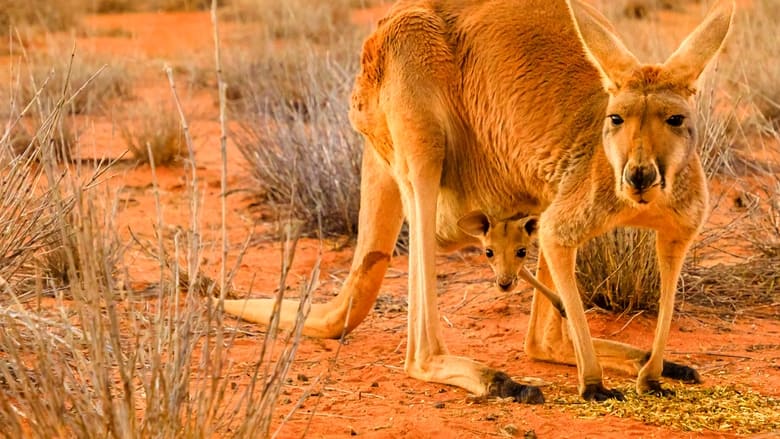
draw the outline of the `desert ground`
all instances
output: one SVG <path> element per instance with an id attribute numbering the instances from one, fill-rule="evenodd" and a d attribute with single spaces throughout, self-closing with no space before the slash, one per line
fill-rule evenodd
<path id="1" fill-rule="evenodd" d="M 0 434 L 6 437 L 444 437 L 774 437 L 780 433 L 780 138 L 780 39 L 773 28 L 780 11 L 773 0 L 740 0 L 736 29 L 700 91 L 704 159 L 708 174 L 713 211 L 689 257 L 680 285 L 666 359 L 694 366 L 704 378 L 701 385 L 666 382 L 678 394 L 668 397 L 635 395 L 633 377 L 607 370 L 604 383 L 627 393 L 626 402 L 590 403 L 578 398 L 576 367 L 530 361 L 522 350 L 533 290 L 523 282 L 509 294 L 498 289 L 479 249 L 437 256 L 438 297 L 444 335 L 450 352 L 480 360 L 520 381 L 541 385 L 547 401 L 539 406 L 479 399 L 458 388 L 414 380 L 405 375 L 407 258 L 401 242 L 373 311 L 357 329 L 340 340 L 313 339 L 236 320 L 214 310 L 207 298 L 224 292 L 227 297 L 308 297 L 318 303 L 336 295 L 350 268 L 355 236 L 361 141 L 347 123 L 347 99 L 358 67 L 360 43 L 390 5 L 375 1 L 232 1 L 212 11 L 199 2 L 94 2 L 72 5 L 48 23 L 46 2 L 30 1 L 34 19 L 11 15 L 2 64 L 5 129 L 1 144 L 0 243 Z M 642 284 L 628 292 L 615 277 L 628 276 L 623 259 L 653 258 L 647 239 L 633 235 L 617 257 L 607 243 L 591 250 L 607 274 L 582 270 L 589 322 L 592 335 L 650 348 L 655 326 L 654 297 Z M 706 1 L 592 1 L 615 23 L 630 48 L 643 56 L 662 59 L 706 13 Z"/>

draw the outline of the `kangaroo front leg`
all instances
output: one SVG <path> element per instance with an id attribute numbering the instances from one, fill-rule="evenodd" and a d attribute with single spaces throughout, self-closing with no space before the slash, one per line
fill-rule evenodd
<path id="1" fill-rule="evenodd" d="M 602 369 L 598 361 L 576 282 L 575 275 L 576 248 L 562 246 L 555 242 L 554 238 L 544 233 L 540 233 L 540 246 L 544 254 L 554 283 L 564 307 L 567 318 L 564 324 L 568 323 L 569 334 L 573 345 L 578 372 L 578 385 L 581 396 L 587 400 L 602 401 L 611 398 L 622 400 L 624 396 L 619 391 L 607 389 L 602 383 Z"/>
<path id="2" fill-rule="evenodd" d="M 685 256 L 691 241 L 692 237 L 668 236 L 659 231 L 657 235 L 657 241 L 656 246 L 661 282 L 658 318 L 652 349 L 647 363 L 640 369 L 636 384 L 638 393 L 649 392 L 661 395 L 668 395 L 674 392 L 662 388 L 659 381 L 664 368 L 663 359 L 664 351 L 668 338 L 674 307 L 677 284 Z"/>

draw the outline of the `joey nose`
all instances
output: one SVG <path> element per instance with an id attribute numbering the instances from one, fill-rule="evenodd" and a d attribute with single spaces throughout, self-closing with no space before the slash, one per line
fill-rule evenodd
<path id="1" fill-rule="evenodd" d="M 623 177 L 626 184 L 630 187 L 640 192 L 646 190 L 655 183 L 658 174 L 654 166 L 650 165 L 645 165 L 635 166 L 628 164 L 624 169 Z"/>
<path id="2" fill-rule="evenodd" d="M 497 283 L 499 287 L 502 291 L 509 291 L 512 287 L 514 283 L 515 282 L 511 279 L 499 279 L 498 278 Z"/>

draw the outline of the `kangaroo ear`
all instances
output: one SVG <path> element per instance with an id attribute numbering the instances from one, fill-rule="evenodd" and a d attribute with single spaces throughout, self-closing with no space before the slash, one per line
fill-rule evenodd
<path id="1" fill-rule="evenodd" d="M 487 215 L 482 212 L 477 210 L 478 211 L 473 211 L 465 215 L 458 220 L 457 224 L 460 229 L 468 235 L 480 238 L 485 236 L 490 228 L 490 221 Z"/>
<path id="2" fill-rule="evenodd" d="M 528 216 L 523 221 L 523 227 L 529 236 L 533 237 L 538 230 L 538 216 Z"/>
<path id="3" fill-rule="evenodd" d="M 604 16 L 591 6 L 579 0 L 570 0 L 569 4 L 570 10 L 578 35 L 591 62 L 600 72 L 604 86 L 607 91 L 613 91 L 619 89 L 622 84 L 640 64 L 634 55 L 629 51 L 615 34 L 611 25 Z"/>
<path id="4" fill-rule="evenodd" d="M 721 0 L 713 5 L 704 21 L 683 41 L 678 49 L 668 58 L 663 67 L 675 78 L 687 85 L 693 85 L 709 62 L 720 49 L 730 29 L 735 9 L 734 0 Z"/>

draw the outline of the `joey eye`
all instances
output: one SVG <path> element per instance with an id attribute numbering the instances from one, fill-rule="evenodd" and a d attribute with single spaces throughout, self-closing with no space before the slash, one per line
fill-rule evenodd
<path id="1" fill-rule="evenodd" d="M 522 258 L 526 257 L 527 252 L 526 249 L 527 248 L 518 248 L 516 252 L 516 257 L 518 258 Z"/>
<path id="2" fill-rule="evenodd" d="M 485 250 L 485 254 L 487 258 L 492 258 L 494 255 L 494 253 L 492 249 L 488 248 L 486 249 Z"/>
<path id="3" fill-rule="evenodd" d="M 613 126 L 617 126 L 621 125 L 624 121 L 622 117 L 616 114 L 612 114 L 608 116 Z"/>
<path id="4" fill-rule="evenodd" d="M 684 119 L 684 115 L 673 115 L 666 119 L 666 123 L 670 126 L 675 127 L 680 127 L 683 123 Z"/>

